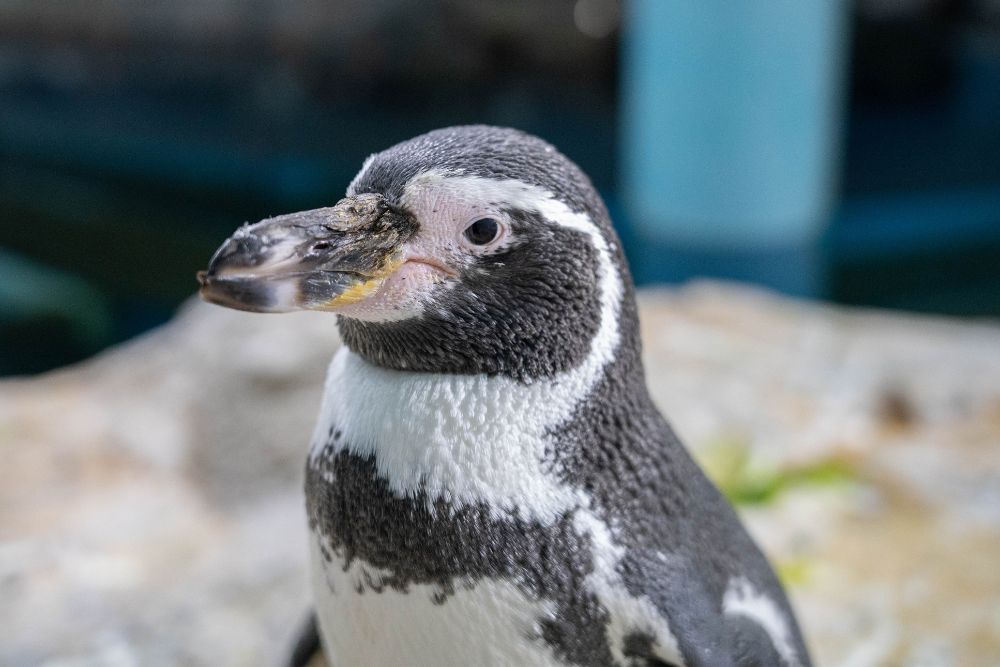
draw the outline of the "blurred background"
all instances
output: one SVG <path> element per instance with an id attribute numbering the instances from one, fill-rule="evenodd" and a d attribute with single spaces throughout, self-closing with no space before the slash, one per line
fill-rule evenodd
<path id="1" fill-rule="evenodd" d="M 0 374 L 29 374 L 73 362 L 167 320 L 195 288 L 194 273 L 236 225 L 275 214 L 335 203 L 366 155 L 431 128 L 475 122 L 514 126 L 547 138 L 587 170 L 609 202 L 639 284 L 682 282 L 696 276 L 732 278 L 835 302 L 960 315 L 1000 316 L 1000 3 L 995 0 L 790 0 L 756 3 L 589 0 L 347 0 L 295 3 L 272 0 L 67 0 L 60 2 L 2 0 L 0 9 Z"/>
<path id="2" fill-rule="evenodd" d="M 997 667 L 1000 663 L 1000 46 L 1000 0 L 240 0 L 0 0 L 0 443 L 0 665 L 61 667 L 279 664 L 310 601 L 301 473 L 326 366 L 339 343 L 329 313 L 266 317 L 214 307 L 194 300 L 195 274 L 242 222 L 335 203 L 367 155 L 430 129 L 464 122 L 519 127 L 550 140 L 589 173 L 607 201 L 637 279 L 647 380 L 652 396 L 702 466 L 733 502 L 785 582 L 818 665 L 841 667 Z"/>

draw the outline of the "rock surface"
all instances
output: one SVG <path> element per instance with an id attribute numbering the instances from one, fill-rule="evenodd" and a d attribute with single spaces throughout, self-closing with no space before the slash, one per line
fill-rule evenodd
<path id="1" fill-rule="evenodd" d="M 41 376 L 0 384 L 0 665 L 266 665 L 279 663 L 307 605 L 305 528 L 299 480 L 326 365 L 338 343 L 331 315 L 252 316 L 192 302 L 167 326 L 78 366 Z M 840 309 L 785 299 L 733 285 L 699 284 L 675 291 L 647 292 L 641 298 L 648 380 L 655 398 L 696 454 L 732 498 L 786 581 L 818 664 L 842 667 L 1000 665 L 1000 326 Z"/>

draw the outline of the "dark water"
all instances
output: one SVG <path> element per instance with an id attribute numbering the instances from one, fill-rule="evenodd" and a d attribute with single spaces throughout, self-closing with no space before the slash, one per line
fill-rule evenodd
<path id="1" fill-rule="evenodd" d="M 213 23 L 209 34 L 201 23 L 171 23 L 171 31 L 144 33 L 142 26 L 171 18 L 169 12 L 152 19 L 137 5 L 114 17 L 92 17 L 87 3 L 71 3 L 46 16 L 15 7 L 0 17 L 0 375 L 38 372 L 72 362 L 162 323 L 196 290 L 194 276 L 220 242 L 240 224 L 280 213 L 332 204 L 368 153 L 435 127 L 474 121 L 519 127 L 551 140 L 588 172 L 609 201 L 639 284 L 676 283 L 703 276 L 756 282 L 785 292 L 849 304 L 968 316 L 1000 317 L 1000 47 L 998 38 L 954 40 L 956 22 L 917 22 L 922 41 L 898 39 L 878 23 L 856 31 L 850 103 L 842 140 L 841 194 L 825 236 L 804 247 L 718 251 L 657 245 L 636 236 L 617 196 L 617 108 L 617 39 L 583 37 L 558 3 L 520 2 L 512 15 L 481 14 L 478 3 L 418 3 L 362 29 L 333 34 L 350 7 L 358 26 L 369 19 L 365 3 L 316 9 L 325 19 L 295 35 L 278 32 L 279 5 L 211 5 L 232 20 Z M 449 27 L 445 40 L 425 14 L 431 11 Z"/>

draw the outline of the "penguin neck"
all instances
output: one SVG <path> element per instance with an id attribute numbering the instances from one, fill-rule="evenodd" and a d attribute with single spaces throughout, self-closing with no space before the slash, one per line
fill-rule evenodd
<path id="1" fill-rule="evenodd" d="M 498 342 L 495 331 L 484 337 L 483 330 L 489 324 L 442 317 L 432 313 L 421 317 L 395 322 L 370 322 L 341 318 L 338 325 L 344 345 L 357 355 L 375 366 L 392 370 L 443 375 L 484 376 L 502 376 L 524 383 L 553 377 L 579 364 L 586 355 L 589 339 L 597 328 L 595 322 L 582 323 L 572 331 L 572 335 L 562 336 L 550 331 L 544 336 L 536 335 Z M 537 324 L 529 327 L 515 327 L 511 330 L 539 331 L 542 327 Z"/>

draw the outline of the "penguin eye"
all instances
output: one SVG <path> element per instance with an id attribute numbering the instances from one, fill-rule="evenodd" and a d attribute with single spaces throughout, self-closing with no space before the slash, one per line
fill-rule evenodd
<path id="1" fill-rule="evenodd" d="M 496 219 L 490 218 L 482 218 L 469 225 L 464 231 L 464 235 L 469 242 L 475 245 L 485 245 L 496 239 L 500 231 L 500 226 Z"/>

